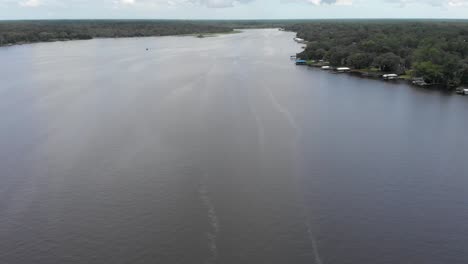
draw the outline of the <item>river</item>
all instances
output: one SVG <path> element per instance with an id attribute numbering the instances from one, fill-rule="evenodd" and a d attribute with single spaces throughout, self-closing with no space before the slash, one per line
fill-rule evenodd
<path id="1" fill-rule="evenodd" d="M 0 264 L 96 263 L 239 264 L 302 264 L 393 264 L 398 263 L 463 264 L 468 262 L 468 98 L 396 83 L 357 78 L 294 65 L 288 58 L 302 48 L 292 40 L 295 34 L 274 29 L 263 29 L 200 39 L 192 37 L 168 37 L 115 39 L 46 43 L 0 48 Z"/>

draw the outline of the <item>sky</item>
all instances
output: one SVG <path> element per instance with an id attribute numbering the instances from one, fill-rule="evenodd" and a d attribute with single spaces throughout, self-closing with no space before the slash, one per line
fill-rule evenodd
<path id="1" fill-rule="evenodd" d="M 468 0 L 0 0 L 0 20 L 23 19 L 297 19 L 350 18 L 435 18 L 468 19 Z"/>

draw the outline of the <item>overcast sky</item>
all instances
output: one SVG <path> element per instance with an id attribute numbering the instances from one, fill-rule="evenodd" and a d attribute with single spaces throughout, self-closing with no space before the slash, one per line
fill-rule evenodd
<path id="1" fill-rule="evenodd" d="M 0 0 L 0 19 L 32 19 L 89 18 L 168 19 L 263 19 L 276 18 L 280 19 L 301 18 L 464 18 L 468 19 L 468 0 L 234 0 L 100 0 Z"/>

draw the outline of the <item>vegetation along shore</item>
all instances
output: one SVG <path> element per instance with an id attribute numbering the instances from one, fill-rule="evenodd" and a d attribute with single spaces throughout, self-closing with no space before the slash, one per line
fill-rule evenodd
<path id="1" fill-rule="evenodd" d="M 162 20 L 40 20 L 36 21 L 6 21 L 0 22 L 0 46 L 29 43 L 54 41 L 77 40 L 83 40 L 95 38 L 145 37 L 150 36 L 187 35 L 196 34 L 211 34 L 228 33 L 233 32 L 232 28 L 211 23 L 172 20 L 168 21 Z"/>
<path id="2" fill-rule="evenodd" d="M 306 60 L 308 64 L 314 66 L 349 67 L 355 72 L 359 72 L 364 75 L 373 76 L 392 73 L 400 75 L 404 79 L 412 79 L 417 84 L 443 87 L 449 89 L 468 84 L 468 21 L 446 21 L 430 20 L 426 21 L 410 20 L 380 20 L 370 21 L 352 20 L 348 21 L 344 20 L 338 21 L 315 21 L 287 26 L 286 30 L 297 32 L 298 37 L 308 42 L 305 50 L 296 56 L 301 59 Z"/>
<path id="3" fill-rule="evenodd" d="M 216 34 L 236 33 L 235 28 L 275 28 L 301 22 L 301 20 L 19 20 L 15 21 L 0 21 L 0 46 L 41 42 L 76 40 L 84 40 L 96 38 L 146 37 L 151 36 L 188 35 L 201 36 L 212 36 Z"/>

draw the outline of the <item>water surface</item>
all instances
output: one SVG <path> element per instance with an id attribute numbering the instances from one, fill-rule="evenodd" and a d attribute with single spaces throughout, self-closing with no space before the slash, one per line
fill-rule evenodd
<path id="1" fill-rule="evenodd" d="M 266 28 L 212 38 L 174 37 L 93 40 L 26 45 L 0 48 L 0 263 L 14 264 L 31 263 L 178 263 L 237 264 L 241 263 L 392 264 L 396 263 L 461 264 L 468 262 L 468 169 L 466 165 L 468 146 L 467 98 L 408 86 L 334 74 L 292 64 L 288 57 L 301 49 L 293 40 L 294 34 Z"/>

